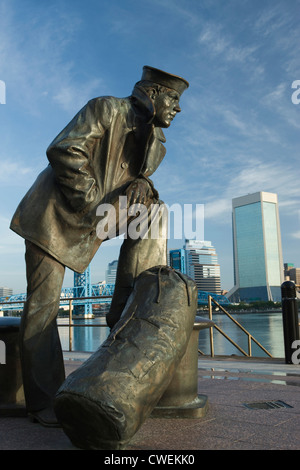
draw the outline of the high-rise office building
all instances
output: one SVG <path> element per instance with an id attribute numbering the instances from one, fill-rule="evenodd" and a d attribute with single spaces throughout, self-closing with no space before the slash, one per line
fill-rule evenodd
<path id="1" fill-rule="evenodd" d="M 220 269 L 220 265 L 218 263 L 218 259 L 216 251 L 210 241 L 186 240 L 185 246 L 186 256 L 186 274 L 194 279 L 199 290 L 221 295 Z"/>
<path id="2" fill-rule="evenodd" d="M 12 288 L 4 287 L 0 287 L 0 297 L 8 297 L 12 295 L 13 294 L 13 290 Z"/>
<path id="3" fill-rule="evenodd" d="M 289 279 L 290 274 L 289 271 L 294 268 L 294 264 L 292 263 L 284 263 L 284 276 L 286 280 L 290 280 Z"/>
<path id="4" fill-rule="evenodd" d="M 300 283 L 300 268 L 293 268 L 289 270 L 289 272 L 290 280 L 294 282 L 299 289 Z"/>
<path id="5" fill-rule="evenodd" d="M 118 264 L 118 260 L 113 260 L 115 261 L 110 262 L 107 267 L 105 279 L 107 284 L 115 284 L 117 271 Z"/>
<path id="6" fill-rule="evenodd" d="M 234 287 L 226 296 L 233 302 L 266 300 L 281 301 L 281 285 L 283 281 L 283 266 L 280 229 L 277 194 L 262 192 L 252 194 L 232 199 L 232 208 L 234 271 Z"/>
<path id="7" fill-rule="evenodd" d="M 186 274 L 194 280 L 199 290 L 221 295 L 220 268 L 216 252 L 210 241 L 190 240 L 186 240 L 184 248 L 170 251 L 170 265 L 174 268 Z"/>

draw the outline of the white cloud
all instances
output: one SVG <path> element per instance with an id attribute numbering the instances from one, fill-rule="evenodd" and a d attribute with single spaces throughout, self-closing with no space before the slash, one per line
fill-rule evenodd
<path id="1" fill-rule="evenodd" d="M 246 124 L 241 117 L 237 115 L 237 113 L 227 107 L 223 106 L 218 106 L 217 105 L 216 110 L 220 115 L 222 114 L 226 122 L 231 126 L 237 129 L 244 134 L 250 135 L 249 134 L 249 123 Z"/>
<path id="2" fill-rule="evenodd" d="M 300 196 L 300 191 L 298 174 L 293 171 L 293 168 L 289 168 L 284 161 L 280 162 L 267 163 L 253 159 L 243 164 L 244 168 L 239 171 L 228 181 L 226 186 L 223 186 L 227 179 L 223 179 L 223 185 L 218 185 L 218 197 L 214 198 L 208 195 L 208 201 L 205 205 L 205 218 L 210 219 L 214 219 L 219 222 L 228 222 L 228 216 L 231 210 L 232 199 L 241 196 L 261 191 L 278 193 L 279 207 L 284 207 L 285 216 L 294 213 L 295 205 L 299 206 Z M 294 236 L 298 239 L 298 232 Z"/>
<path id="3" fill-rule="evenodd" d="M 221 53 L 227 54 L 228 49 L 230 46 L 230 41 L 221 34 L 221 30 L 220 26 L 211 24 L 205 26 L 202 32 L 199 37 L 199 42 L 209 45 L 211 51 L 217 54 L 223 54 Z"/>
<path id="4" fill-rule="evenodd" d="M 286 93 L 287 87 L 287 83 L 279 83 L 275 89 L 274 89 L 263 98 L 263 102 L 269 105 L 273 106 L 275 101 L 276 102 L 281 101 Z"/>
<path id="5" fill-rule="evenodd" d="M 221 56 L 222 54 L 222 59 L 229 62 L 246 63 L 249 67 L 249 60 L 254 61 L 254 54 L 258 47 L 254 45 L 250 46 L 237 46 L 235 39 L 228 34 L 223 31 L 221 26 L 216 24 L 209 24 L 204 27 L 198 39 L 199 43 L 205 45 L 209 47 L 210 51 Z"/>
<path id="6" fill-rule="evenodd" d="M 293 127 L 297 129 L 300 129 L 299 111 L 298 106 L 292 103 L 292 95 L 294 90 L 292 88 L 292 82 L 281 82 L 269 93 L 262 99 L 262 103 L 274 111 L 276 111 L 277 116 L 284 120 L 288 125 Z"/>
<path id="7" fill-rule="evenodd" d="M 236 195 L 241 195 L 258 191 L 263 191 L 279 193 L 280 192 L 282 200 L 286 202 L 290 201 L 293 205 L 295 197 L 300 197 L 299 179 L 293 168 L 288 166 L 285 161 L 264 162 L 259 160 L 254 159 L 247 162 L 245 167 L 231 180 L 230 186 L 235 189 Z"/>
<path id="8" fill-rule="evenodd" d="M 22 26 L 22 35 L 15 29 L 16 15 L 13 5 L 2 2 L 0 6 L 0 56 L 1 72 L 5 77 L 6 84 L 11 97 L 33 114 L 41 112 L 45 97 L 52 99 L 60 105 L 62 109 L 73 112 L 74 110 L 78 111 L 78 103 L 83 104 L 91 97 L 90 93 L 98 95 L 97 88 L 101 83 L 101 79 L 85 79 L 81 76 L 79 81 L 74 62 L 67 58 L 67 48 L 80 29 L 80 17 L 70 10 L 66 12 L 63 8 L 55 12 L 55 6 L 49 6 L 44 10 L 37 8 L 30 21 Z"/>
<path id="9" fill-rule="evenodd" d="M 9 229 L 10 223 L 10 219 L 6 218 L 7 217 L 0 216 L 0 255 L 6 255 L 16 253 L 24 253 L 24 240 L 19 236 Z"/>
<path id="10" fill-rule="evenodd" d="M 226 103 L 224 104 L 216 104 L 212 106 L 215 112 L 215 116 L 223 118 L 224 122 L 232 128 L 236 130 L 241 135 L 251 139 L 250 143 L 255 145 L 259 141 L 267 141 L 273 143 L 280 143 L 280 138 L 276 130 L 266 123 L 257 118 L 257 111 L 252 113 L 251 110 L 251 104 L 246 110 L 242 107 L 238 107 L 231 104 Z M 226 132 L 223 127 L 223 134 L 226 135 Z"/>
<path id="11" fill-rule="evenodd" d="M 207 219 L 217 219 L 215 220 L 222 218 L 223 215 L 227 223 L 228 221 L 228 214 L 231 210 L 231 199 L 226 197 L 225 198 L 221 196 L 221 197 L 215 200 L 216 201 L 209 202 L 205 204 L 204 213 L 204 218 Z"/>
<path id="12" fill-rule="evenodd" d="M 273 36 L 275 32 L 281 29 L 287 25 L 289 20 L 289 15 L 287 15 L 287 8 L 283 9 L 279 4 L 274 4 L 271 8 L 267 7 L 260 14 L 259 12 L 258 17 L 254 24 L 254 30 L 258 32 L 262 35 L 266 37 L 271 35 Z"/>
<path id="13" fill-rule="evenodd" d="M 1 160 L 0 183 L 7 183 L 9 180 L 11 183 L 15 183 L 18 181 L 22 181 L 25 175 L 31 174 L 33 170 L 33 168 L 25 166 L 21 166 L 23 165 L 21 162 L 17 161 L 12 161 L 4 160 L 2 157 Z"/>
<path id="14" fill-rule="evenodd" d="M 298 231 L 291 234 L 291 235 L 293 238 L 300 239 L 300 230 Z"/>
<path id="15" fill-rule="evenodd" d="M 83 85 L 85 86 L 70 83 L 66 83 L 61 85 L 58 90 L 57 94 L 54 95 L 54 100 L 65 110 L 70 113 L 77 112 L 79 108 L 83 106 L 91 97 L 95 97 L 99 95 L 99 90 L 102 89 L 102 91 L 104 86 L 101 79 L 92 79 Z"/>

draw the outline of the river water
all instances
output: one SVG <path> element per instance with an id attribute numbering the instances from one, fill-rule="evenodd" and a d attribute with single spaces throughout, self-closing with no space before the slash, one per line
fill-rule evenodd
<path id="1" fill-rule="evenodd" d="M 284 358 L 284 346 L 282 316 L 282 312 L 261 312 L 259 313 L 248 313 L 232 314 L 233 318 L 239 322 L 264 348 L 268 350 L 273 357 Z M 95 352 L 108 335 L 110 330 L 105 326 L 105 319 L 101 316 L 94 319 L 74 319 L 73 323 L 81 326 L 75 326 L 72 330 L 72 340 L 71 351 L 80 351 Z M 248 339 L 246 334 L 235 325 L 227 315 L 220 313 L 213 313 L 213 321 L 235 342 L 245 351 L 248 353 Z M 240 351 L 219 333 L 215 328 L 213 333 L 214 351 L 214 355 L 243 355 Z M 204 353 L 210 355 L 210 340 L 209 329 L 200 331 L 199 338 L 199 349 Z M 63 350 L 69 351 L 69 330 L 68 326 L 59 326 L 59 329 Z M 266 353 L 263 351 L 252 341 L 252 356 L 257 357 L 266 357 Z M 67 325 L 69 320 L 65 318 L 58 318 L 58 325 Z M 200 316 L 207 317 L 207 315 L 201 313 Z M 86 327 L 83 325 L 91 325 Z"/>

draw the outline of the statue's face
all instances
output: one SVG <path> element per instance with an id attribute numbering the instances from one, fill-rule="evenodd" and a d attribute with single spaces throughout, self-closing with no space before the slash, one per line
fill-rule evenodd
<path id="1" fill-rule="evenodd" d="M 168 91 L 162 92 L 155 96 L 154 102 L 156 113 L 154 121 L 154 126 L 161 127 L 165 128 L 169 127 L 176 114 L 181 111 L 179 104 L 180 95 L 175 90 L 169 89 Z"/>

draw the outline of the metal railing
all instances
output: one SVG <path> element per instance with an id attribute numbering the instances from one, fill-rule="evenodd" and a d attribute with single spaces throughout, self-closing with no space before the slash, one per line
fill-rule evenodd
<path id="1" fill-rule="evenodd" d="M 98 300 L 102 300 L 106 298 L 111 299 L 113 295 L 100 295 L 102 296 L 82 297 L 73 297 L 65 298 L 67 297 L 60 298 L 60 303 L 66 304 L 66 301 L 69 305 L 68 314 L 69 323 L 58 323 L 57 326 L 60 327 L 69 327 L 69 352 L 72 351 L 73 341 L 73 327 L 107 327 L 107 324 L 79 324 L 73 323 L 73 318 L 72 305 L 73 301 L 93 300 L 95 302 L 98 298 Z M 24 304 L 27 300 L 17 300 L 13 301 L 1 302 L 0 307 L 3 305 L 8 306 L 14 304 Z"/>
<path id="2" fill-rule="evenodd" d="M 60 324 L 58 323 L 57 327 L 68 327 L 69 329 L 69 352 L 72 351 L 73 341 L 73 327 L 107 327 L 107 325 L 105 324 L 80 324 L 72 323 L 73 320 L 72 303 L 75 300 L 89 300 L 93 299 L 94 300 L 98 298 L 98 297 L 92 296 L 94 297 L 84 297 L 76 298 L 78 297 L 70 298 L 68 299 L 69 307 L 69 313 L 68 317 L 69 319 L 69 323 L 65 324 Z M 112 296 L 110 295 L 106 295 L 108 296 L 103 296 L 99 297 L 99 299 L 107 298 L 111 298 Z M 63 299 L 64 301 L 67 299 Z"/>
<path id="3" fill-rule="evenodd" d="M 252 341 L 258 346 L 270 357 L 272 357 L 271 353 L 264 348 L 251 334 L 218 303 L 212 296 L 208 296 L 208 303 L 209 319 L 213 321 L 212 308 L 212 302 L 225 314 L 247 335 L 248 339 L 248 353 L 245 351 L 233 340 L 218 326 L 215 323 L 214 326 L 209 328 L 210 332 L 210 352 L 211 357 L 215 357 L 214 350 L 214 346 L 213 329 L 215 329 L 221 334 L 233 345 L 245 356 L 250 357 L 252 356 Z M 201 355 L 205 355 L 199 348 L 198 351 Z"/>
<path id="4" fill-rule="evenodd" d="M 213 321 L 212 306 L 212 302 L 226 315 L 231 319 L 233 323 L 247 335 L 248 341 L 248 353 L 243 349 L 222 330 L 218 325 L 214 324 L 214 326 L 209 328 L 210 338 L 210 353 L 211 357 L 215 357 L 214 350 L 214 345 L 213 330 L 215 329 L 245 356 L 250 357 L 252 356 L 252 341 L 266 354 L 270 357 L 273 357 L 270 352 L 265 349 L 249 332 L 221 306 L 212 296 L 208 296 L 208 305 L 209 319 Z M 92 300 L 95 302 L 97 299 L 102 300 L 105 298 L 112 298 L 111 294 L 106 296 L 102 296 L 62 298 L 60 299 L 65 305 L 66 301 L 69 303 L 68 323 L 63 324 L 58 322 L 58 327 L 69 327 L 69 351 L 72 351 L 73 341 L 73 327 L 107 327 L 107 324 L 81 324 L 73 323 L 74 317 L 73 319 L 72 305 L 73 301 Z M 26 300 L 16 300 L 18 301 L 6 302 L 1 302 L 1 305 L 20 304 L 24 304 Z M 199 348 L 198 350 L 199 354 L 206 355 Z"/>

